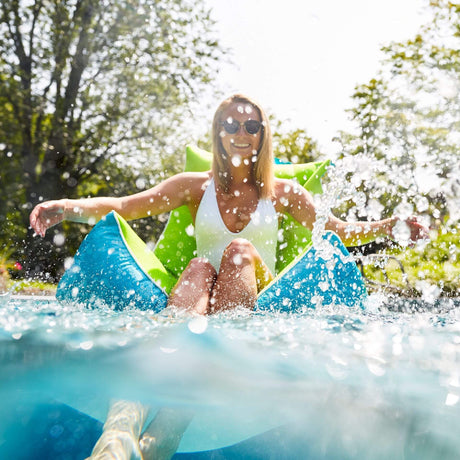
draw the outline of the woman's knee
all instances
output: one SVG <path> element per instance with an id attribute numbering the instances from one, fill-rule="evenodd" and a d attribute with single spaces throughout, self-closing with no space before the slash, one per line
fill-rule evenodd
<path id="1" fill-rule="evenodd" d="M 253 263 L 258 254 L 254 246 L 247 240 L 243 238 L 237 238 L 231 242 L 226 248 L 223 255 L 223 260 L 227 261 L 237 266 L 245 265 Z"/>
<path id="2" fill-rule="evenodd" d="M 185 272 L 190 276 L 196 275 L 197 276 L 204 276 L 208 279 L 214 279 L 217 274 L 214 267 L 207 258 L 201 257 L 196 257 L 191 260 L 186 268 Z"/>
<path id="3" fill-rule="evenodd" d="M 204 258 L 194 258 L 189 263 L 171 292 L 168 302 L 168 306 L 172 306 L 189 310 L 191 309 L 200 314 L 206 314 L 209 300 L 217 275 L 216 270 L 208 260 Z"/>

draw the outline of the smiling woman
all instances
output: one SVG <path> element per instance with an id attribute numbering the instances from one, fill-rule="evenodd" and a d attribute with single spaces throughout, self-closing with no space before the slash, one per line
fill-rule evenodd
<path id="1" fill-rule="evenodd" d="M 259 195 L 262 199 L 272 196 L 274 183 L 273 168 L 273 161 L 272 138 L 269 121 L 267 116 L 257 103 L 242 95 L 235 95 L 222 103 L 216 111 L 213 122 L 213 144 L 214 156 L 212 168 L 213 174 L 218 185 L 227 189 L 233 180 L 231 170 L 241 166 L 242 161 L 247 170 L 250 166 L 252 180 L 248 182 L 248 178 L 242 177 L 240 183 L 247 185 L 254 181 Z"/>

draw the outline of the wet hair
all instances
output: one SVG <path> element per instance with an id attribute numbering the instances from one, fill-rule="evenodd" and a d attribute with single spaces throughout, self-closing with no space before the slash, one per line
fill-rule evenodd
<path id="1" fill-rule="evenodd" d="M 274 190 L 274 181 L 272 137 L 268 117 L 258 103 L 248 97 L 241 94 L 235 94 L 223 101 L 218 107 L 214 116 L 212 127 L 212 135 L 213 153 L 212 170 L 214 179 L 224 190 L 228 190 L 230 182 L 230 159 L 228 154 L 223 147 L 220 134 L 222 130 L 221 122 L 223 121 L 221 117 L 224 110 L 233 103 L 250 104 L 258 113 L 263 126 L 260 145 L 257 154 L 257 158 L 255 163 L 253 163 L 253 174 L 260 198 L 269 198 L 273 196 Z"/>

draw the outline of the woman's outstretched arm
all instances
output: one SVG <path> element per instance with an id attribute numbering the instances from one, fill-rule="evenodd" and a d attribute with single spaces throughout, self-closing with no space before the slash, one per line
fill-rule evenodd
<path id="1" fill-rule="evenodd" d="M 43 237 L 47 229 L 65 220 L 94 224 L 98 222 L 103 216 L 113 210 L 127 220 L 132 220 L 153 215 L 164 213 L 188 203 L 196 193 L 197 186 L 201 183 L 196 173 L 181 173 L 166 180 L 148 190 L 133 195 L 122 197 L 99 197 L 79 199 L 66 199 L 46 201 L 37 205 L 30 214 L 30 223 L 35 232 Z"/>
<path id="2" fill-rule="evenodd" d="M 396 239 L 395 228 L 398 222 L 405 224 L 410 235 L 410 243 L 428 237 L 428 230 L 413 217 L 402 221 L 397 217 L 392 217 L 387 219 L 376 221 L 367 221 L 347 222 L 336 217 L 330 213 L 325 224 L 325 229 L 335 232 L 340 238 L 346 246 L 354 246 L 366 244 L 380 238 L 385 238 Z M 311 194 L 301 186 L 291 181 L 280 181 L 285 184 L 280 186 L 277 199 L 282 205 L 283 210 L 288 213 L 301 224 L 307 228 L 312 229 L 317 217 L 316 211 Z"/>

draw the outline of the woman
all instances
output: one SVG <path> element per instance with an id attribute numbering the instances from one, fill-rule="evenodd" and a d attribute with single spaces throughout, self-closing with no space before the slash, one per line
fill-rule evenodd
<path id="1" fill-rule="evenodd" d="M 128 220 L 167 212 L 186 204 L 194 221 L 198 257 L 192 260 L 182 274 L 169 299 L 169 305 L 201 314 L 208 314 L 239 306 L 253 309 L 256 302 L 257 294 L 274 276 L 278 225 L 278 216 L 286 213 L 311 230 L 317 216 L 311 195 L 302 187 L 290 180 L 274 178 L 272 138 L 267 116 L 257 103 L 245 96 L 236 94 L 222 102 L 215 114 L 212 127 L 213 145 L 213 157 L 212 170 L 207 172 L 189 172 L 176 175 L 147 190 L 131 196 L 116 198 L 92 198 L 77 200 L 66 199 L 41 203 L 31 213 L 30 222 L 33 229 L 43 237 L 48 228 L 64 220 L 94 223 L 113 209 Z M 374 222 L 355 222 L 350 224 L 331 215 L 326 225 L 326 230 L 332 230 L 349 246 L 370 242 L 379 237 L 392 237 L 392 230 L 399 218 L 391 218 Z M 425 237 L 428 231 L 412 218 L 406 221 L 413 241 Z"/>

